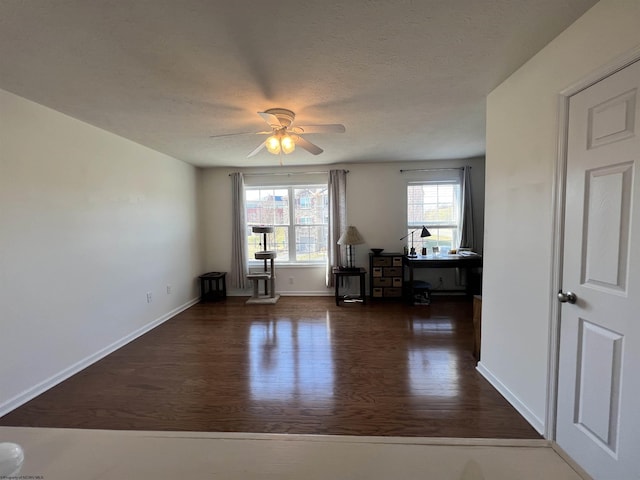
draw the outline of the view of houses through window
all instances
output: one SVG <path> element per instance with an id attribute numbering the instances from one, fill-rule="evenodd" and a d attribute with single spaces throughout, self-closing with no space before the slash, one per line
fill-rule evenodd
<path id="1" fill-rule="evenodd" d="M 245 200 L 248 242 L 248 261 L 255 261 L 255 252 L 264 250 L 262 234 L 253 234 L 251 227 L 258 225 L 274 226 L 275 232 L 267 235 L 267 249 L 277 251 L 277 262 L 302 263 L 325 263 L 327 258 L 328 214 L 328 191 L 326 185 L 297 185 L 277 187 L 245 187 Z"/>
<path id="2" fill-rule="evenodd" d="M 443 251 L 457 248 L 459 244 L 461 213 L 461 187 L 458 181 L 447 181 L 445 182 L 424 182 L 408 183 L 407 188 L 407 201 L 408 229 L 407 233 L 426 226 L 430 233 L 430 237 L 420 238 L 420 231 L 414 232 L 414 244 L 418 254 L 421 248 L 426 247 L 428 252 L 432 252 L 432 247 L 437 246 Z M 411 238 L 409 235 L 408 239 L 410 247 Z"/>

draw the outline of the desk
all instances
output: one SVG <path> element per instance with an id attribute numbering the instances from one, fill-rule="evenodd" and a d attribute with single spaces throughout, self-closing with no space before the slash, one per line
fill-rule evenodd
<path id="1" fill-rule="evenodd" d="M 409 298 L 412 298 L 413 291 L 414 273 L 414 268 L 460 268 L 465 270 L 466 274 L 466 293 L 471 296 L 474 292 L 472 290 L 470 269 L 482 267 L 482 255 L 476 255 L 444 254 L 436 256 L 423 256 L 419 255 L 415 257 L 403 256 L 403 264 L 409 269 L 409 278 L 410 292 Z"/>
<path id="2" fill-rule="evenodd" d="M 360 287 L 360 300 L 363 304 L 366 302 L 365 287 L 365 278 L 366 270 L 363 268 L 345 269 L 341 269 L 338 267 L 333 267 L 332 271 L 334 276 L 335 292 L 335 297 L 336 305 L 339 306 L 340 298 L 345 299 L 339 295 L 339 280 L 344 277 L 350 277 L 355 276 L 359 277 Z"/>

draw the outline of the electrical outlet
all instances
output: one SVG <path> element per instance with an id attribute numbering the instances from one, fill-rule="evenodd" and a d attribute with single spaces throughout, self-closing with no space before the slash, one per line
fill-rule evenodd
<path id="1" fill-rule="evenodd" d="M 289 284 L 292 285 L 294 284 L 294 277 L 289 277 Z"/>
<path id="2" fill-rule="evenodd" d="M 147 303 L 151 303 L 152 301 L 152 294 L 151 292 L 147 292 Z"/>
<path id="3" fill-rule="evenodd" d="M 171 294 L 172 293 L 172 289 L 171 285 L 167 285 L 166 288 L 166 292 L 167 294 Z"/>

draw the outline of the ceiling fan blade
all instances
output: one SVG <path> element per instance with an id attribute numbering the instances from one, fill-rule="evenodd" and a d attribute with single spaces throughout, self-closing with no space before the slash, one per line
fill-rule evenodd
<path id="1" fill-rule="evenodd" d="M 323 149 L 303 138 L 297 135 L 291 135 L 296 145 L 301 147 L 314 155 L 317 155 L 323 152 Z"/>
<path id="2" fill-rule="evenodd" d="M 232 133 L 224 134 L 212 135 L 208 138 L 213 138 L 228 137 L 232 136 L 249 135 L 270 135 L 274 132 L 272 131 L 263 131 L 259 132 L 248 132 Z"/>
<path id="3" fill-rule="evenodd" d="M 235 136 L 252 134 L 255 132 L 241 132 L 239 133 L 230 133 L 224 134 L 210 135 L 210 138 L 215 138 L 224 137 Z"/>
<path id="4" fill-rule="evenodd" d="M 273 128 L 282 128 L 283 125 L 281 123 L 277 116 L 270 113 L 264 112 L 256 112 Z"/>
<path id="5" fill-rule="evenodd" d="M 325 124 L 323 125 L 312 125 L 296 126 L 293 130 L 297 133 L 305 134 L 310 133 L 344 133 L 346 130 L 345 126 L 341 124 Z"/>
<path id="6" fill-rule="evenodd" d="M 250 132 L 232 133 L 226 134 L 212 135 L 208 138 L 213 138 L 228 137 L 232 136 L 249 135 L 269 135 L 273 134 L 273 131 L 262 131 L 260 132 Z"/>
<path id="7" fill-rule="evenodd" d="M 257 148 L 250 153 L 247 157 L 248 158 L 252 157 L 259 153 L 265 146 L 266 144 L 266 140 L 260 144 Z"/>

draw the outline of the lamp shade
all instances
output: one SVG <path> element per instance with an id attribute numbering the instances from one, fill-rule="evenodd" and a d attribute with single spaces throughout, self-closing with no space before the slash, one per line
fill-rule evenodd
<path id="1" fill-rule="evenodd" d="M 430 237 L 431 235 L 430 233 L 424 225 L 422 228 L 422 230 L 420 236 L 422 238 L 426 237 Z"/>
<path id="2" fill-rule="evenodd" d="M 265 146 L 269 152 L 269 153 L 276 154 L 276 155 L 280 153 L 281 149 L 280 141 L 279 140 L 277 136 L 273 135 L 266 140 Z"/>
<path id="3" fill-rule="evenodd" d="M 293 138 L 288 135 L 285 134 L 280 141 L 282 150 L 283 153 L 288 154 L 292 153 L 295 149 L 295 144 Z"/>
<path id="4" fill-rule="evenodd" d="M 337 242 L 338 245 L 356 245 L 365 243 L 363 238 L 354 226 L 348 226 L 341 236 Z"/>

